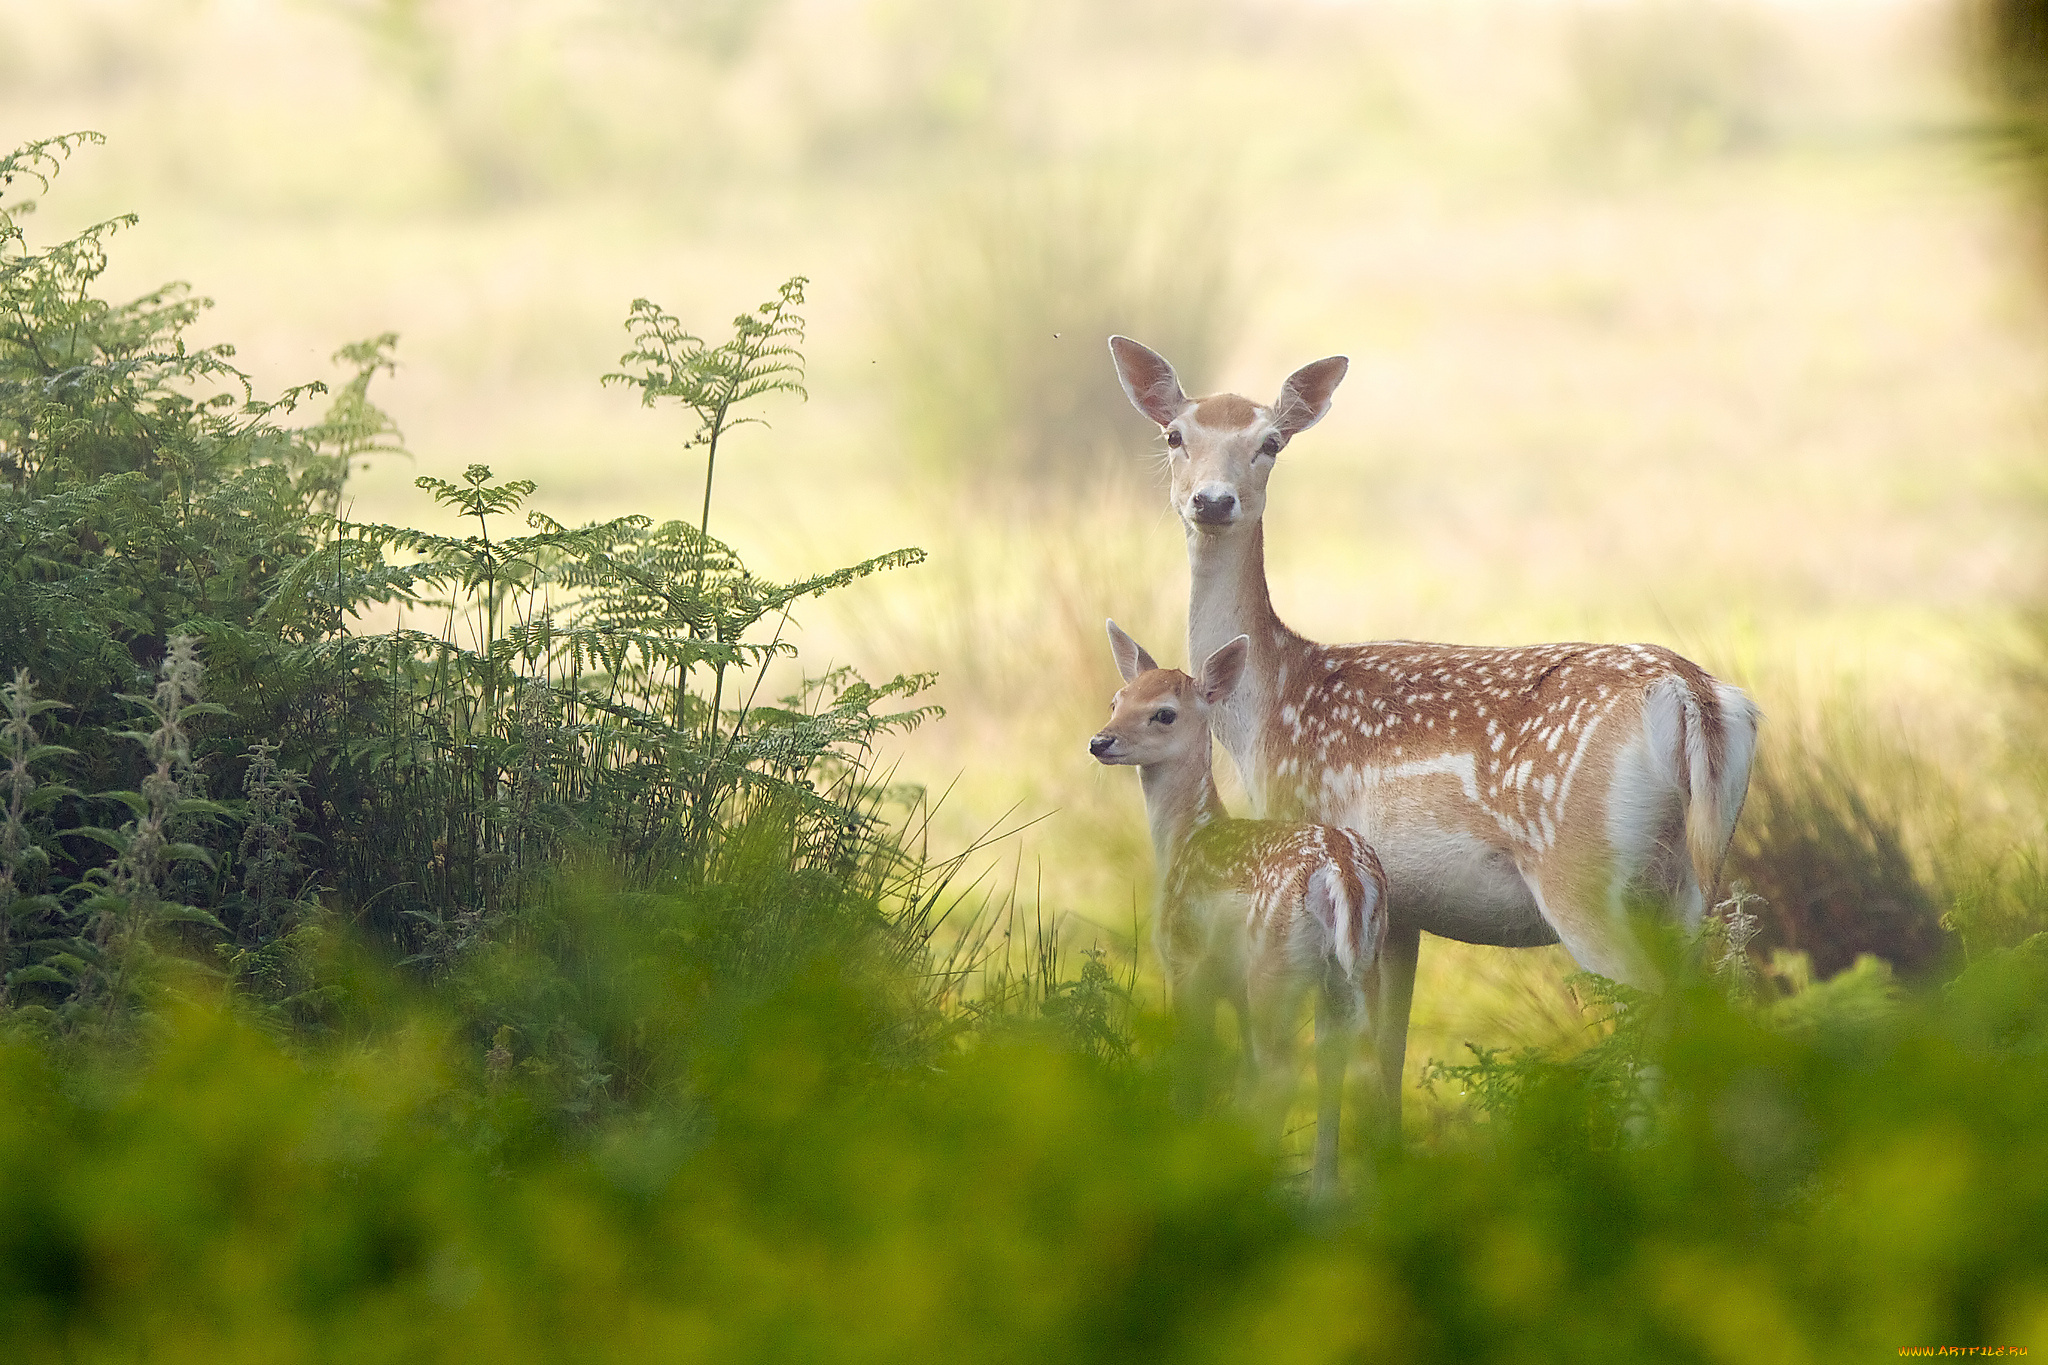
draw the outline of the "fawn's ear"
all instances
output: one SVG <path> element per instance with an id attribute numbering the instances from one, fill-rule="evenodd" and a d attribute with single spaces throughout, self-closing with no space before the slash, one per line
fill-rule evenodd
<path id="1" fill-rule="evenodd" d="M 1120 629 L 1113 620 L 1105 621 L 1114 658 L 1119 671 L 1125 682 L 1130 682 L 1140 674 L 1155 670 L 1157 665 L 1150 655 L 1128 635 Z"/>
<path id="2" fill-rule="evenodd" d="M 1213 652 L 1203 664 L 1196 686 L 1198 694 L 1210 705 L 1219 704 L 1230 696 L 1240 682 L 1247 665 L 1250 641 L 1248 635 L 1240 635 Z"/>
<path id="3" fill-rule="evenodd" d="M 1348 371 L 1348 359 L 1343 356 L 1331 356 L 1301 367 L 1286 380 L 1272 411 L 1282 433 L 1289 438 L 1314 425 L 1327 413 L 1335 390 Z"/>
<path id="4" fill-rule="evenodd" d="M 1167 425 L 1184 409 L 1188 401 L 1170 364 L 1159 354 L 1125 336 L 1117 335 L 1109 338 L 1109 345 L 1120 382 L 1129 399 L 1140 412 L 1161 426 Z"/>

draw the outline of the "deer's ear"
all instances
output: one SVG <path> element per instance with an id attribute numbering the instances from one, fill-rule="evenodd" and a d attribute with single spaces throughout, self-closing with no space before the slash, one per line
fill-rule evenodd
<path id="1" fill-rule="evenodd" d="M 1282 433 L 1289 438 L 1314 425 L 1327 413 L 1335 390 L 1348 371 L 1348 359 L 1343 356 L 1331 356 L 1301 367 L 1285 381 L 1272 411 Z"/>
<path id="2" fill-rule="evenodd" d="M 1142 413 L 1163 427 L 1174 420 L 1186 406 L 1187 400 L 1172 367 L 1162 356 L 1129 338 L 1118 335 L 1109 338 L 1109 345 L 1120 382 L 1130 401 Z"/>
<path id="3" fill-rule="evenodd" d="M 1196 685 L 1198 693 L 1207 704 L 1216 705 L 1227 699 L 1240 683 L 1247 664 L 1250 643 L 1248 635 L 1240 635 L 1218 649 L 1204 662 Z"/>
<path id="4" fill-rule="evenodd" d="M 1157 665 L 1148 653 L 1129 636 L 1118 627 L 1113 620 L 1105 621 L 1113 655 L 1120 674 L 1126 683 L 1143 673 L 1155 670 Z"/>

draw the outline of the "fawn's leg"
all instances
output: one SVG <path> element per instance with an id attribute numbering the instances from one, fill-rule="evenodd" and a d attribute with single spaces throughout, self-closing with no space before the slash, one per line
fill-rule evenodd
<path id="1" fill-rule="evenodd" d="M 1175 1021 L 1173 1048 L 1174 1057 L 1172 1091 L 1175 1109 L 1190 1117 L 1206 1112 L 1212 1091 L 1216 1046 L 1216 1011 L 1220 995 L 1213 973 L 1196 967 L 1170 978 L 1172 1009 Z"/>
<path id="2" fill-rule="evenodd" d="M 1318 993 L 1315 1006 L 1315 1032 L 1318 1102 L 1312 1196 L 1321 1202 L 1338 1194 L 1338 1153 L 1342 1098 L 1354 1029 L 1350 1020 L 1337 1016 L 1344 1006 L 1327 984 Z"/>
<path id="3" fill-rule="evenodd" d="M 1247 991 L 1251 1029 L 1251 1085 L 1246 1096 L 1261 1128 L 1276 1144 L 1285 1137 L 1285 1123 L 1295 1090 L 1294 1047 L 1303 984 L 1280 972 L 1253 972 Z"/>

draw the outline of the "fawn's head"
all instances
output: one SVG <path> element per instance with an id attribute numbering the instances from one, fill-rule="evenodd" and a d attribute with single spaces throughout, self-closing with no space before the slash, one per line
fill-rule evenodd
<path id="1" fill-rule="evenodd" d="M 1266 483 L 1278 455 L 1294 435 L 1314 425 L 1327 413 L 1334 391 L 1348 370 L 1348 359 L 1337 355 L 1310 363 L 1289 376 L 1272 406 L 1263 406 L 1231 393 L 1196 399 L 1186 397 L 1170 364 L 1154 351 L 1124 336 L 1111 336 L 1109 344 L 1121 384 L 1136 409 L 1160 425 L 1166 442 L 1172 506 L 1189 529 L 1211 535 L 1256 523 L 1264 512 Z"/>
<path id="2" fill-rule="evenodd" d="M 1197 756 L 1205 768 L 1210 759 L 1210 712 L 1230 695 L 1244 673 L 1250 640 L 1242 634 L 1217 650 L 1205 661 L 1197 678 L 1175 669 L 1161 669 L 1148 653 L 1110 620 L 1106 624 L 1116 664 L 1126 684 L 1113 698 L 1110 721 L 1090 740 L 1089 752 L 1104 764 L 1145 766 Z"/>

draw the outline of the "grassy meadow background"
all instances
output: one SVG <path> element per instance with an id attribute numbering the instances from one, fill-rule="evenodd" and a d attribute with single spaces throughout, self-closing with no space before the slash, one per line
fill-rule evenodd
<path id="1" fill-rule="evenodd" d="M 805 665 L 936 671 L 946 718 L 900 741 L 895 775 L 943 793 L 933 846 L 1032 821 L 986 855 L 990 891 L 1065 916 L 1069 942 L 1128 948 L 1152 877 L 1135 781 L 1089 763 L 1083 747 L 1113 687 L 1103 616 L 1178 663 L 1185 584 L 1182 538 L 1154 476 L 1152 438 L 1118 393 L 1102 339 L 1124 330 L 1168 353 L 1191 388 L 1269 396 L 1294 365 L 1339 350 L 1354 362 L 1331 417 L 1282 462 L 1269 515 L 1275 602 L 1291 624 L 1318 638 L 1656 639 L 1754 690 L 1770 718 L 1765 752 L 1829 755 L 1923 882 L 1944 849 L 2001 850 L 2040 826 L 2034 786 L 2011 753 L 2013 686 L 2041 585 L 2042 422 L 2048 355 L 2009 169 L 1986 147 L 1956 8 L 1938 3 L 1309 3 L 1305 0 L 954 5 L 930 0 L 520 0 L 192 0 L 178 4 L 0 1 L 0 124 L 10 141 L 87 127 L 109 139 L 76 155 L 32 230 L 45 240 L 130 209 L 104 285 L 117 298 L 182 278 L 216 303 L 193 337 L 231 340 L 261 390 L 326 376 L 338 345 L 395 330 L 399 368 L 375 387 L 415 458 L 372 460 L 347 485 L 355 519 L 454 528 L 412 480 L 478 463 L 542 486 L 536 502 L 564 521 L 640 512 L 694 519 L 703 476 L 678 424 L 598 379 L 618 366 L 626 304 L 646 295 L 709 335 L 795 272 L 809 276 L 808 403 L 778 398 L 721 456 L 718 525 L 757 570 L 785 577 L 911 544 L 931 558 L 799 612 Z M 1428 943 L 1410 1069 L 1463 1044 L 1565 1041 L 1584 1029 L 1563 954 Z"/>

